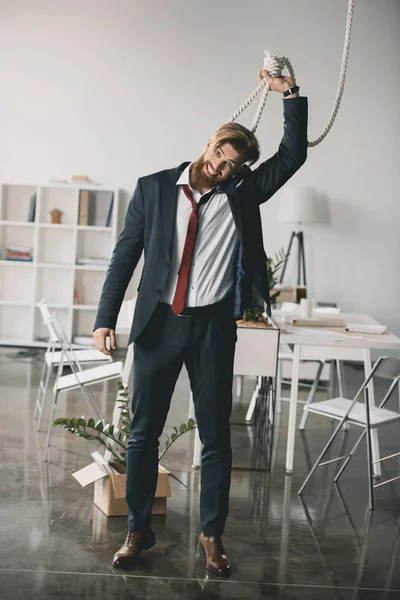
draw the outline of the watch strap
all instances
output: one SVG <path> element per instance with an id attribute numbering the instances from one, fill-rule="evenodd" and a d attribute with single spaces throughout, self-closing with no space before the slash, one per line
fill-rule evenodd
<path id="1" fill-rule="evenodd" d="M 299 90 L 300 89 L 298 85 L 295 85 L 287 90 L 283 93 L 283 97 L 286 97 L 293 94 L 297 93 Z"/>

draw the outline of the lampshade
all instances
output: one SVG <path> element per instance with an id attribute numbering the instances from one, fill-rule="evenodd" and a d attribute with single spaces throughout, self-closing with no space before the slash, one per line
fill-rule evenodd
<path id="1" fill-rule="evenodd" d="M 292 223 L 308 223 L 320 221 L 320 215 L 318 197 L 315 189 L 308 187 L 285 187 L 280 200 L 278 215 L 278 221 Z"/>

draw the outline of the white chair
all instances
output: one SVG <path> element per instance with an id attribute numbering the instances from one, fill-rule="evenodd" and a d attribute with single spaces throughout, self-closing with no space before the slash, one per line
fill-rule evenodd
<path id="1" fill-rule="evenodd" d="M 369 502 L 370 510 L 374 509 L 374 489 L 391 482 L 400 479 L 398 476 L 377 484 L 373 485 L 373 465 L 393 457 L 400 456 L 400 452 L 373 461 L 372 454 L 371 434 L 373 430 L 388 424 L 400 421 L 400 413 L 384 408 L 394 391 L 399 387 L 400 373 L 400 359 L 391 357 L 380 357 L 371 372 L 362 384 L 353 400 L 339 397 L 305 406 L 306 411 L 340 420 L 338 424 L 301 487 L 298 493 L 302 494 L 311 477 L 317 468 L 336 461 L 345 460 L 333 481 L 337 482 L 356 451 L 365 434 L 367 441 L 367 457 L 369 492 Z M 322 460 L 342 428 L 348 422 L 364 429 L 355 444 L 348 454 L 323 462 Z M 374 377 L 380 377 L 391 381 L 387 392 L 378 408 L 370 403 L 368 385 Z M 364 402 L 358 402 L 360 395 L 364 393 Z"/>
<path id="2" fill-rule="evenodd" d="M 43 414 L 49 383 L 52 368 L 58 367 L 62 356 L 62 351 L 56 349 L 58 345 L 58 339 L 52 321 L 57 319 L 55 315 L 53 318 L 44 299 L 39 303 L 39 307 L 44 323 L 48 329 L 49 335 L 48 344 L 45 352 L 43 366 L 35 405 L 34 420 L 38 415 L 37 430 L 39 432 Z M 112 356 L 107 356 L 94 348 L 86 350 L 75 350 L 73 358 L 70 349 L 66 351 L 63 357 L 64 366 L 70 366 L 71 362 L 75 361 L 80 364 L 103 363 L 108 363 L 112 362 Z"/>
<path id="3" fill-rule="evenodd" d="M 113 379 L 121 378 L 123 373 L 123 361 L 113 362 L 92 368 L 83 370 L 80 363 L 75 357 L 75 352 L 72 348 L 64 332 L 53 314 L 50 321 L 52 325 L 59 344 L 61 348 L 61 352 L 56 379 L 53 390 L 53 398 L 50 415 L 44 454 L 44 461 L 48 460 L 48 454 L 55 411 L 58 399 L 59 393 L 69 391 L 75 389 L 80 389 L 84 398 L 93 412 L 93 416 L 101 420 L 102 416 L 96 404 L 93 392 L 90 388 L 91 385 Z M 64 357 L 68 357 L 68 365 L 73 373 L 62 376 L 62 372 L 64 365 Z"/>

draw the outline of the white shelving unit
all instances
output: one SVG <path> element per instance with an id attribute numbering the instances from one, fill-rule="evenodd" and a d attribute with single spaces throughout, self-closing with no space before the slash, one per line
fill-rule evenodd
<path id="1" fill-rule="evenodd" d="M 3 183 L 0 187 L 0 345 L 46 346 L 47 337 L 38 306 L 40 299 L 45 298 L 50 308 L 56 310 L 58 317 L 70 339 L 78 335 L 91 335 L 96 310 L 107 267 L 96 264 L 78 264 L 81 258 L 110 258 L 117 238 L 119 199 L 119 190 L 91 185 L 56 184 L 34 185 Z M 80 225 L 79 220 L 80 194 L 84 190 L 89 190 L 91 206 L 95 206 L 96 225 Z M 29 247 L 32 252 L 32 262 L 5 260 L 6 248 L 11 246 Z M 35 222 L 27 222 L 32 194 L 36 194 Z M 50 213 L 55 207 L 63 212 L 61 224 L 52 224 Z M 109 227 L 102 226 L 101 221 L 105 224 L 111 201 L 113 197 L 112 213 Z"/>

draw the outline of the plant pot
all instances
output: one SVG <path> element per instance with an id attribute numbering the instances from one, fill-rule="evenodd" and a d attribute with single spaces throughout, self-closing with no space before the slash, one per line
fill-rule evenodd
<path id="1" fill-rule="evenodd" d="M 51 223 L 54 224 L 61 224 L 61 220 L 62 218 L 63 212 L 59 210 L 53 210 L 50 212 L 51 218 Z"/>

